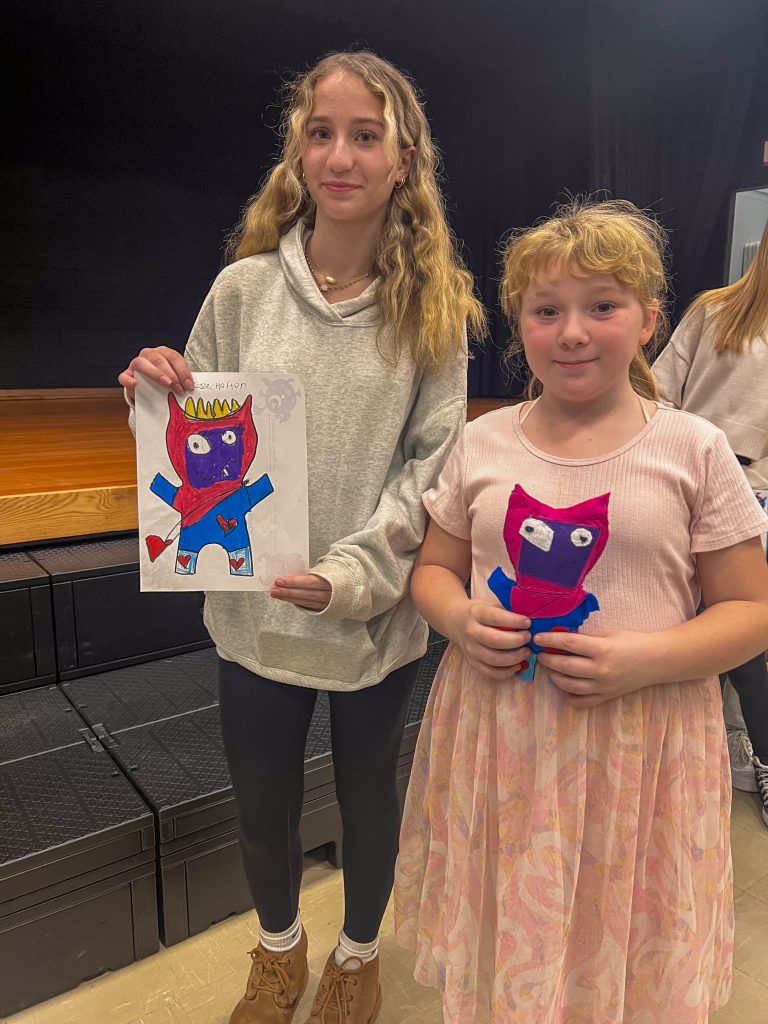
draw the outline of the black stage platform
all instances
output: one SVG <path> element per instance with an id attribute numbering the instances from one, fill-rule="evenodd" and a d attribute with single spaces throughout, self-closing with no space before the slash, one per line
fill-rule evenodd
<path id="1" fill-rule="evenodd" d="M 168 946 L 252 906 L 239 853 L 237 821 L 219 726 L 216 656 L 202 624 L 200 594 L 139 594 L 135 537 L 0 554 L 0 1012 L 10 1014 L 157 950 L 159 934 Z M 305 793 L 301 829 L 304 850 L 322 847 L 335 865 L 341 864 L 341 820 L 335 792 L 327 694 L 319 693 L 305 752 Z M 411 698 L 398 764 L 398 790 L 404 798 L 420 722 L 445 641 L 433 633 Z"/>
<path id="2" fill-rule="evenodd" d="M 155 874 L 155 829 L 152 813 L 57 687 L 50 687 L 0 697 L 0 1014 L 9 1014 L 66 990 L 95 975 L 118 968 L 156 951 L 159 945 Z"/>

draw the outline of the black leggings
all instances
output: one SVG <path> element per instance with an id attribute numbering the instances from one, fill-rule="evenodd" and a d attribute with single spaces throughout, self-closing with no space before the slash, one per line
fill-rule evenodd
<path id="1" fill-rule="evenodd" d="M 295 920 L 298 909 L 303 858 L 299 830 L 303 799 L 305 742 L 318 691 L 276 682 L 255 674 L 234 663 L 219 658 L 220 706 L 223 736 L 239 818 L 243 859 L 251 893 L 262 927 L 275 932 L 287 930 Z M 333 763 L 343 829 L 342 851 L 345 906 L 344 931 L 352 941 L 369 942 L 376 938 L 392 888 L 401 814 L 396 789 L 396 766 L 411 691 L 418 668 L 418 660 L 398 669 L 376 685 L 358 691 L 329 693 Z"/>
<path id="2" fill-rule="evenodd" d="M 763 764 L 768 764 L 768 670 L 765 654 L 761 653 L 743 665 L 728 671 L 727 675 L 739 697 L 742 714 L 750 741 L 754 752 Z"/>

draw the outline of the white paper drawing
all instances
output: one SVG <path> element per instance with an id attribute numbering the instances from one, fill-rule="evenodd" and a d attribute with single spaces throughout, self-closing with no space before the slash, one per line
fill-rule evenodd
<path id="1" fill-rule="evenodd" d="M 194 373 L 195 390 L 180 397 L 142 377 L 136 392 L 138 494 L 141 590 L 269 590 L 277 575 L 307 571 L 308 559 L 307 465 L 304 390 L 300 377 L 282 374 L 228 373 Z"/>

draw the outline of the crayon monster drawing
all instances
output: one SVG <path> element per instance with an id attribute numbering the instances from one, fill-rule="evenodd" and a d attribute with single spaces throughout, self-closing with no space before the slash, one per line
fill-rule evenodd
<path id="1" fill-rule="evenodd" d="M 275 577 L 254 567 L 288 565 L 299 573 L 307 567 L 306 447 L 303 396 L 298 380 L 243 374 L 195 374 L 195 393 L 181 397 L 141 380 L 137 395 L 142 589 L 269 589 Z M 165 411 L 162 443 L 158 443 L 159 399 Z M 280 401 L 264 402 L 264 395 L 281 395 Z M 254 408 L 253 394 L 263 401 Z"/>

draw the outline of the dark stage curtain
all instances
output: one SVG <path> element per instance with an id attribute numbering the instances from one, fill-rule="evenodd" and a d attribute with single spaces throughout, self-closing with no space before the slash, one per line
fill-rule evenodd
<path id="1" fill-rule="evenodd" d="M 768 80 L 765 75 L 768 14 L 767 4 L 699 0 L 695 3 L 638 3 L 628 6 L 605 3 L 588 6 L 587 51 L 590 55 L 589 190 L 603 189 L 654 210 L 671 233 L 672 269 L 676 316 L 680 315 L 696 291 L 722 284 L 726 245 L 725 232 L 740 143 L 747 126 L 747 113 L 758 89 L 768 109 Z M 718 252 L 709 251 L 714 234 L 718 236 Z"/>
<path id="2" fill-rule="evenodd" d="M 550 204 L 565 192 L 587 192 L 627 199 L 653 210 L 670 233 L 671 312 L 674 323 L 697 291 L 722 285 L 733 189 L 768 184 L 768 174 L 760 163 L 759 133 L 749 119 L 761 121 L 768 139 L 768 5 L 761 0 L 674 0 L 594 0 L 578 7 L 580 23 L 551 24 L 548 41 L 537 40 L 524 65 L 516 67 L 516 100 L 530 115 L 524 146 L 543 133 L 550 145 L 523 159 L 519 174 L 529 193 L 505 226 L 530 223 L 550 212 Z M 493 320 L 492 339 L 470 370 L 470 394 L 500 396 L 521 391 L 520 375 L 509 379 L 497 358 L 508 334 L 499 314 Z M 495 285 L 486 265 L 473 265 L 489 308 L 495 308 Z M 546 51 L 559 57 L 543 67 L 537 58 Z M 500 193 L 490 187 L 483 202 L 493 205 Z M 546 195 L 536 186 L 546 168 Z M 741 141 L 750 133 L 755 137 L 747 153 Z M 566 106 L 569 123 L 564 135 L 561 118 Z M 556 83 L 555 90 L 542 89 L 542 81 Z"/>
<path id="3" fill-rule="evenodd" d="M 221 265 L 224 239 L 275 156 L 280 82 L 332 49 L 369 46 L 412 74 L 422 90 L 434 135 L 444 155 L 448 213 L 491 319 L 491 334 L 470 365 L 469 395 L 499 398 L 520 393 L 522 380 L 505 374 L 500 361 L 510 333 L 498 310 L 499 242 L 506 232 L 544 217 L 562 195 L 603 189 L 655 209 L 672 234 L 673 271 L 679 309 L 699 289 L 721 284 L 732 190 L 768 186 L 768 170 L 762 166 L 762 139 L 768 138 L 768 3 L 763 0 L 546 0 L 534 2 L 415 0 L 399 7 L 348 0 L 220 0 L 215 5 L 203 0 L 6 0 L 8 94 L 0 186 L 5 197 L 0 283 L 0 388 L 106 386 L 142 344 L 183 345 L 204 295 Z"/>

